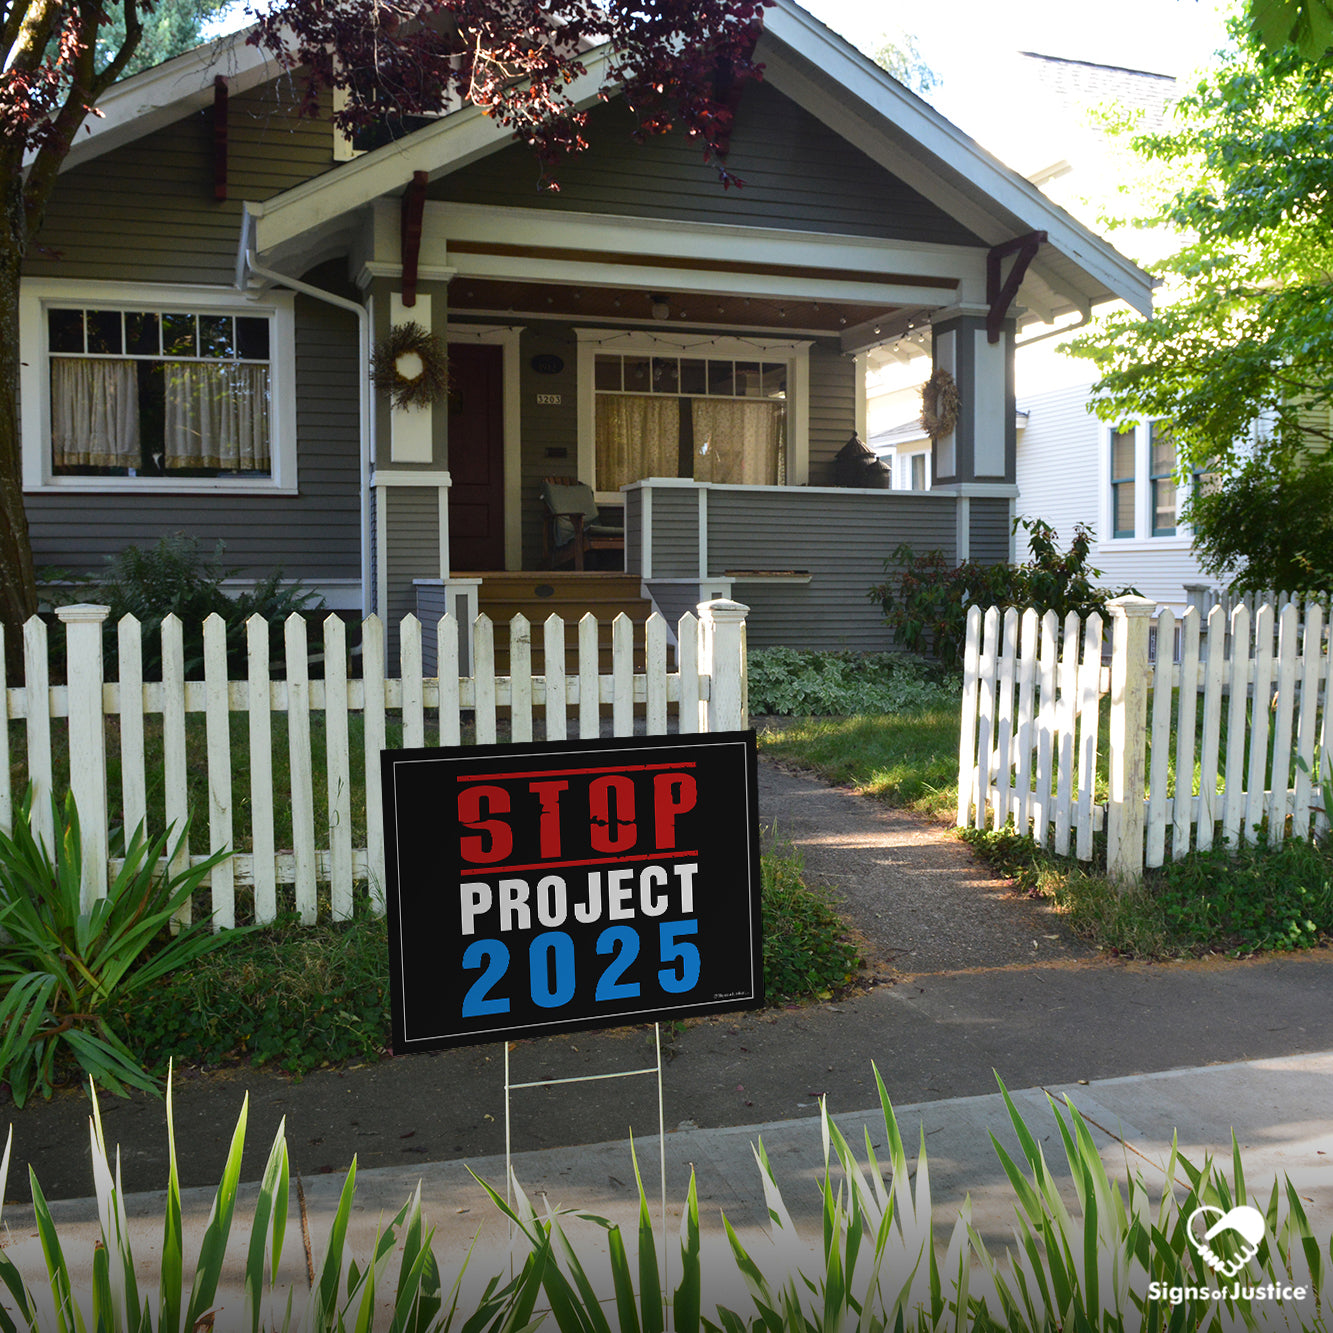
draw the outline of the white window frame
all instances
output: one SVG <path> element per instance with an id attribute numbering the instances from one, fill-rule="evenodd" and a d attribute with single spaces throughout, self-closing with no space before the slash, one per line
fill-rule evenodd
<path id="1" fill-rule="evenodd" d="M 809 477 L 809 340 L 783 340 L 758 337 L 711 336 L 707 334 L 640 331 L 617 333 L 612 330 L 579 328 L 574 331 L 578 340 L 578 471 L 580 479 L 590 482 L 599 503 L 620 503 L 621 492 L 598 489 L 596 477 L 595 358 L 598 353 L 684 356 L 784 363 L 787 375 L 787 486 L 806 485 Z"/>
<path id="2" fill-rule="evenodd" d="M 259 301 L 248 301 L 233 288 L 56 279 L 24 279 L 20 295 L 20 402 L 24 492 L 39 493 L 215 495 L 222 492 L 261 495 L 294 495 L 298 493 L 296 427 L 294 295 L 276 290 Z M 48 309 L 75 305 L 85 309 L 160 310 L 270 318 L 270 475 L 265 477 L 223 476 L 209 478 L 56 476 L 52 464 Z"/>
<path id="3" fill-rule="evenodd" d="M 1098 539 L 1098 550 L 1118 551 L 1186 549 L 1193 545 L 1192 531 L 1181 515 L 1181 508 L 1188 496 L 1188 491 L 1177 483 L 1177 511 L 1175 531 L 1171 534 L 1154 535 L 1153 492 L 1151 472 L 1151 421 L 1141 421 L 1132 426 L 1134 437 L 1134 479 L 1135 491 L 1134 536 L 1115 537 L 1113 494 L 1111 481 L 1113 428 L 1107 426 L 1100 433 L 1100 455 L 1098 472 L 1101 494 L 1099 532 L 1109 534 Z"/>

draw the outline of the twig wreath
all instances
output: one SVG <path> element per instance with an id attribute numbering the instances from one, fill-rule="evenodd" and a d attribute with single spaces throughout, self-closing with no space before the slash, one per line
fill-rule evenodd
<path id="1" fill-rule="evenodd" d="M 376 386 L 390 395 L 392 408 L 398 409 L 430 406 L 444 398 L 450 386 L 447 352 L 441 338 L 414 321 L 394 325 L 388 333 L 377 341 L 373 349 L 371 374 Z"/>
<path id="2" fill-rule="evenodd" d="M 952 433 L 957 423 L 960 409 L 960 394 L 952 373 L 941 367 L 936 367 L 921 389 L 922 405 L 920 420 L 921 426 L 933 440 Z"/>

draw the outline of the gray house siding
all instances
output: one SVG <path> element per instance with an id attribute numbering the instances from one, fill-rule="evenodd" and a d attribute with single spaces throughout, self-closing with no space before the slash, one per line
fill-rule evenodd
<path id="1" fill-rule="evenodd" d="M 856 365 L 854 358 L 844 355 L 836 345 L 817 344 L 810 350 L 810 368 L 809 485 L 828 486 L 834 484 L 833 465 L 838 452 L 846 445 L 855 428 Z"/>
<path id="2" fill-rule="evenodd" d="M 746 636 L 751 647 L 785 646 L 816 649 L 886 650 L 891 644 L 880 608 L 866 597 L 868 588 L 884 579 L 884 562 L 904 540 L 921 550 L 939 548 L 951 555 L 955 548 L 955 505 L 951 499 L 881 492 L 764 492 L 762 504 L 738 491 L 717 488 L 709 492 L 708 531 L 710 573 L 721 574 L 729 570 L 805 570 L 812 576 L 809 583 L 787 583 L 734 575 L 733 597 L 751 608 Z"/>
<path id="3" fill-rule="evenodd" d="M 884 650 L 892 646 L 880 607 L 867 597 L 868 588 L 884 580 L 884 564 L 904 541 L 919 550 L 940 549 L 951 562 L 956 556 L 956 498 L 944 494 L 799 488 L 652 488 L 653 576 L 648 583 L 663 613 L 671 620 L 697 602 L 700 584 L 683 585 L 656 581 L 698 578 L 697 514 L 699 494 L 707 495 L 707 576 L 732 579 L 732 597 L 750 607 L 747 641 L 754 647 L 785 646 L 814 649 Z M 642 522 L 642 490 L 628 494 L 628 522 L 635 526 Z"/>
<path id="4" fill-rule="evenodd" d="M 300 441 L 297 496 L 229 493 L 221 485 L 215 495 L 134 494 L 123 489 L 106 495 L 47 492 L 25 496 L 36 563 L 80 570 L 100 570 L 106 557 L 130 545 L 147 545 L 166 534 L 181 532 L 197 537 L 208 550 L 220 539 L 226 545 L 225 562 L 243 577 L 261 577 L 279 567 L 287 577 L 307 580 L 360 578 L 360 468 L 358 450 L 356 322 L 350 314 L 303 296 L 296 301 L 297 427 Z M 329 272 L 316 272 L 311 279 L 330 278 Z"/>
<path id="5" fill-rule="evenodd" d="M 692 488 L 658 488 L 653 491 L 651 523 L 652 547 L 652 578 L 697 577 L 699 570 L 698 544 L 699 510 L 697 489 Z"/>
<path id="6" fill-rule="evenodd" d="M 634 143 L 632 117 L 620 101 L 594 108 L 587 133 L 591 148 L 560 163 L 558 194 L 540 190 L 540 170 L 530 150 L 516 144 L 432 184 L 430 197 L 448 201 L 750 225 L 964 245 L 982 244 L 968 230 L 771 86 L 760 84 L 747 87 L 737 112 L 726 166 L 744 183 L 742 188 L 723 189 L 714 166 L 704 162 L 699 144 L 678 133 Z"/>
<path id="7" fill-rule="evenodd" d="M 214 199 L 212 113 L 206 109 L 62 174 L 39 236 L 40 246 L 31 249 L 24 273 L 37 276 L 232 285 L 243 199 L 264 200 L 331 167 L 333 135 L 326 120 L 297 116 L 285 83 L 276 83 L 232 99 L 229 104 L 227 201 Z"/>
<path id="8" fill-rule="evenodd" d="M 972 560 L 985 564 L 1006 563 L 1010 557 L 1010 538 L 1011 532 L 1010 501 L 999 498 L 973 498 L 970 502 L 969 529 L 969 555 Z"/>
<path id="9" fill-rule="evenodd" d="M 396 662 L 399 645 L 399 626 L 404 616 L 417 613 L 417 589 L 414 579 L 428 576 L 439 569 L 439 492 L 435 487 L 391 486 L 386 488 L 386 523 L 388 538 L 385 559 L 387 586 L 388 649 L 392 660 Z"/>

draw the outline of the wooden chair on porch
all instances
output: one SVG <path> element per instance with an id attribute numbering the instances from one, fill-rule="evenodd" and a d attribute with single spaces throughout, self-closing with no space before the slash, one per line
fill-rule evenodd
<path id="1" fill-rule="evenodd" d="M 603 523 L 592 489 L 588 484 L 570 477 L 545 477 L 540 492 L 546 512 L 543 530 L 543 564 L 550 569 L 571 560 L 575 569 L 581 571 L 585 568 L 585 555 L 595 551 L 624 551 L 624 525 Z"/>

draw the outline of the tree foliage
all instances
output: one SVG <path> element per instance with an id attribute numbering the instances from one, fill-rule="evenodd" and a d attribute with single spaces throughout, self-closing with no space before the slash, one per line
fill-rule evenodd
<path id="1" fill-rule="evenodd" d="M 1178 183 L 1154 221 L 1178 236 L 1178 249 L 1157 268 L 1167 282 L 1150 319 L 1126 312 L 1108 317 L 1076 346 L 1102 371 L 1096 407 L 1102 418 L 1119 424 L 1147 418 L 1168 418 L 1188 470 L 1211 473 L 1211 483 L 1186 511 L 1207 566 L 1281 588 L 1303 562 L 1299 547 L 1314 535 L 1288 524 L 1300 489 L 1326 466 L 1333 395 L 1333 325 L 1329 318 L 1333 249 L 1328 213 L 1329 188 L 1333 183 L 1333 60 L 1305 61 L 1293 47 L 1264 51 L 1244 24 L 1234 24 L 1235 46 L 1210 77 L 1179 104 L 1176 123 L 1168 132 L 1136 138 L 1138 152 Z M 1291 548 L 1281 560 L 1270 559 L 1272 542 L 1248 552 L 1237 546 L 1236 503 L 1266 490 L 1271 517 L 1290 530 L 1269 535 Z M 1319 539 L 1327 547 L 1328 525 Z"/>
<path id="2" fill-rule="evenodd" d="M 650 6 L 605 5 L 599 0 L 570 0 L 557 6 L 487 0 L 350 0 L 332 6 L 312 0 L 284 0 L 258 14 L 254 40 L 284 67 L 301 72 L 306 110 L 314 112 L 329 89 L 340 93 L 334 122 L 347 133 L 399 116 L 467 104 L 478 107 L 532 147 L 545 169 L 545 184 L 554 189 L 553 167 L 563 153 L 583 148 L 589 96 L 605 99 L 614 86 L 633 113 L 640 137 L 680 129 L 698 141 L 726 184 L 733 183 L 724 161 L 740 88 L 762 72 L 753 57 L 766 0 L 658 0 Z M 594 95 L 575 82 L 588 73 L 587 54 L 600 46 L 610 52 Z"/>

